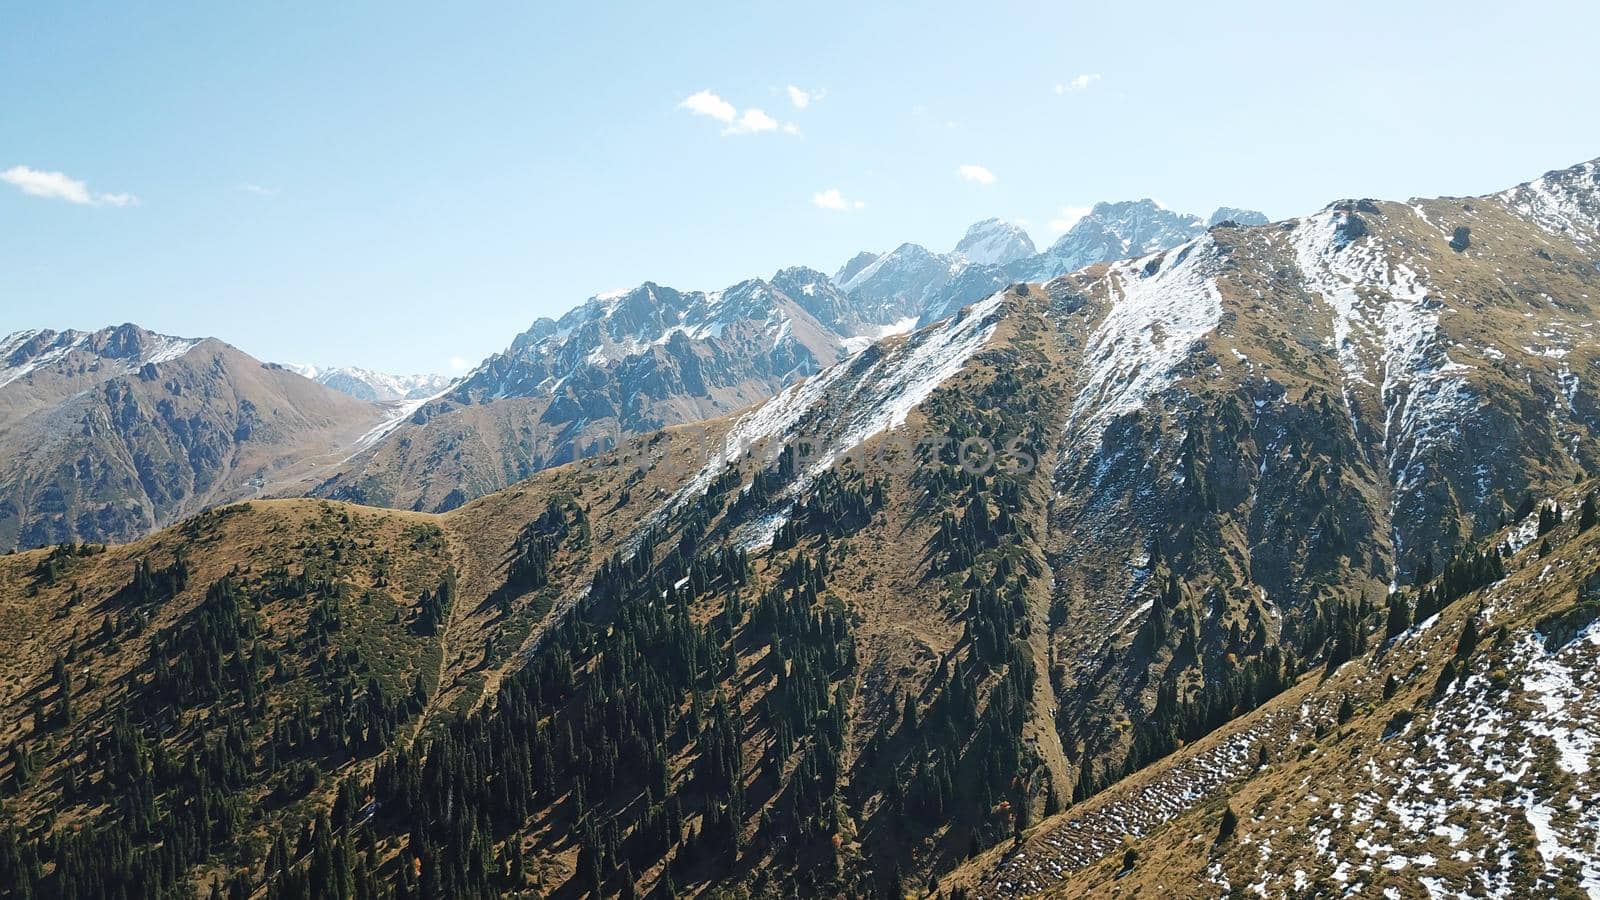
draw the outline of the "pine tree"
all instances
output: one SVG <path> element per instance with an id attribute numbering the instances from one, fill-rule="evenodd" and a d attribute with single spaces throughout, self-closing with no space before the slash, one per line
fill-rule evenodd
<path id="1" fill-rule="evenodd" d="M 1239 818 L 1230 805 L 1225 808 L 1220 821 L 1216 843 L 1224 843 L 1232 837 L 1236 830 Z"/>
<path id="2" fill-rule="evenodd" d="M 1597 525 L 1597 505 L 1596 494 L 1592 492 L 1585 496 L 1580 508 L 1577 528 L 1580 533 L 1584 532 Z"/>

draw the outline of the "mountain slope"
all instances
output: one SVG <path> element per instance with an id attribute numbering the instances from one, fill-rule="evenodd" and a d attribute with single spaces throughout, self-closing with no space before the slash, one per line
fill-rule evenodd
<path id="1" fill-rule="evenodd" d="M 1600 829 L 1593 807 L 1593 744 L 1600 727 L 1595 711 L 1600 631 L 1594 620 L 1600 596 L 1600 530 L 1583 524 L 1581 509 L 1596 487 L 1592 482 L 1552 499 L 1568 518 L 1539 537 L 1538 513 L 1496 534 L 1505 572 L 1486 588 L 1467 592 L 1421 622 L 1368 620 L 1367 648 L 1342 665 L 1314 673 L 1260 709 L 1039 827 L 1021 844 L 985 855 L 957 876 L 973 896 L 1130 896 L 1143 892 L 1170 893 L 1182 885 L 1195 896 L 1221 896 L 1241 890 L 1272 895 L 1339 893 L 1402 896 L 1585 896 L 1600 891 L 1600 864 L 1594 852 Z M 1225 810 L 1235 811 L 1238 823 L 1231 835 L 1218 839 Z"/>
<path id="2" fill-rule="evenodd" d="M 262 363 L 218 341 L 169 338 L 127 325 L 91 333 L 24 333 L 7 338 L 0 406 L 0 546 L 33 546 L 65 540 L 103 541 L 132 538 L 217 503 L 265 492 L 305 490 L 305 480 L 340 458 L 339 452 L 383 421 L 386 411 Z"/>

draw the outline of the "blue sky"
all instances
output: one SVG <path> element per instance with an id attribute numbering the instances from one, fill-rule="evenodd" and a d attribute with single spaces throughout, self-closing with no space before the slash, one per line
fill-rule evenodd
<path id="1" fill-rule="evenodd" d="M 947 250 L 970 222 L 993 215 L 1024 221 L 1041 245 L 1070 208 L 1144 195 L 1201 215 L 1222 204 L 1259 208 L 1277 219 L 1313 210 L 1334 197 L 1485 193 L 1600 154 L 1600 68 L 1593 59 L 1600 8 L 1589 2 L 1104 3 L 822 4 L 415 4 L 381 3 L 10 4 L 0 23 L 0 329 L 94 327 L 130 320 L 171 334 L 218 336 L 263 359 L 442 372 L 500 349 L 539 315 L 556 315 L 594 293 L 650 281 L 706 290 L 795 263 L 832 271 L 854 252 L 912 241 Z"/>

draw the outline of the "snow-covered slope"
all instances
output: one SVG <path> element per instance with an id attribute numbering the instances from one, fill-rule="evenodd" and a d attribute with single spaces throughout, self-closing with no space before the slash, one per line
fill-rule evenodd
<path id="1" fill-rule="evenodd" d="M 457 402 L 481 402 L 499 398 L 553 395 L 573 379 L 628 378 L 645 358 L 664 355 L 684 365 L 706 353 L 726 355 L 735 350 L 746 355 L 745 368 L 782 379 L 791 370 L 814 371 L 840 357 L 841 341 L 861 330 L 887 324 L 868 317 L 865 321 L 826 276 L 811 269 L 784 268 L 770 279 L 750 279 L 715 292 L 682 291 L 649 282 L 629 291 L 596 296 L 556 320 L 542 319 L 516 338 L 506 352 L 490 357 L 449 393 Z M 720 373 L 739 380 L 750 372 L 732 371 L 725 373 L 707 372 L 715 383 Z"/>
<path id="2" fill-rule="evenodd" d="M 963 367 L 992 338 L 1004 311 L 1002 294 L 996 293 L 952 318 L 898 340 L 882 342 L 799 383 L 739 417 L 727 432 L 721 447 L 666 507 L 670 508 L 699 496 L 726 466 L 750 453 L 771 462 L 790 444 L 799 449 L 800 475 L 785 487 L 780 500 L 803 494 L 813 479 L 877 435 L 904 425 L 909 414 Z M 742 537 L 752 546 L 768 540 L 784 519 L 786 505 L 780 502 Z"/>
<path id="3" fill-rule="evenodd" d="M 1223 260 L 1215 241 L 1203 236 L 1173 251 L 1116 264 L 1104 275 L 1110 292 L 1109 310 L 1092 333 L 1084 355 L 1077 394 L 1071 406 L 1068 429 L 1077 441 L 1096 443 L 1110 419 L 1136 411 L 1173 381 L 1173 369 L 1191 353 L 1197 341 L 1216 327 L 1222 316 L 1222 301 L 1216 282 Z"/>
<path id="4" fill-rule="evenodd" d="M 1455 438 L 1459 423 L 1478 403 L 1467 381 L 1467 366 L 1452 360 L 1439 326 L 1441 304 L 1429 302 L 1430 294 L 1438 294 L 1415 269 L 1423 264 L 1409 259 L 1403 247 L 1378 235 L 1368 236 L 1356 207 L 1339 204 L 1301 221 L 1291 237 L 1296 263 L 1308 289 L 1328 302 L 1332 316 L 1334 345 L 1346 378 L 1347 404 L 1353 392 L 1378 385 L 1383 414 L 1381 434 L 1395 486 L 1404 491 L 1416 481 L 1415 460 Z"/>
<path id="5" fill-rule="evenodd" d="M 1501 193 L 1495 197 L 1541 228 L 1587 246 L 1600 243 L 1600 161 L 1591 161 L 1571 168 L 1548 173 L 1539 178 Z"/>
<path id="6" fill-rule="evenodd" d="M 1268 224 L 1269 220 L 1266 215 L 1257 211 L 1233 207 L 1219 207 L 1205 220 L 1208 227 L 1230 222 L 1239 225 L 1251 226 Z"/>
<path id="7" fill-rule="evenodd" d="M 955 256 L 935 253 L 917 244 L 905 243 L 860 268 L 851 278 L 839 284 L 840 288 L 859 303 L 877 309 L 898 311 L 901 315 L 922 315 L 947 281 L 967 264 L 964 259 Z"/>

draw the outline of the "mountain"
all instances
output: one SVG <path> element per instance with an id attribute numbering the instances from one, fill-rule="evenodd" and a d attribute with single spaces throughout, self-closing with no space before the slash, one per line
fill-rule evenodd
<path id="1" fill-rule="evenodd" d="M 1230 207 L 1218 207 L 1206 221 L 1207 228 L 1226 223 L 1232 223 L 1236 225 L 1265 225 L 1270 222 L 1265 215 L 1257 211 Z"/>
<path id="2" fill-rule="evenodd" d="M 881 254 L 869 251 L 864 251 L 857 254 L 845 263 L 835 274 L 832 280 L 837 284 L 841 284 L 851 279 L 862 269 L 878 258 Z"/>
<path id="3" fill-rule="evenodd" d="M 1600 163 L 1586 163 L 1490 197 L 1350 201 L 1274 225 L 1219 225 L 1173 247 L 994 292 L 923 329 L 886 336 L 729 416 L 641 433 L 438 514 L 319 500 L 252 501 L 207 512 L 128 546 L 68 545 L 0 556 L 0 618 L 12 651 L 0 659 L 0 881 L 46 897 L 94 891 L 295 896 L 683 895 L 961 896 L 1266 893 L 1555 896 L 1592 888 L 1600 823 L 1592 813 L 1600 478 Z M 596 413 L 647 336 L 672 331 L 662 348 L 745 322 L 765 336 L 818 320 L 785 291 L 781 322 L 711 313 L 774 308 L 769 281 L 724 296 L 616 295 L 533 330 L 440 402 L 493 410 L 492 391 L 594 377 Z"/>
<path id="4" fill-rule="evenodd" d="M 965 261 L 932 252 L 917 244 L 905 243 L 858 269 L 848 280 L 838 284 L 839 288 L 859 304 L 875 309 L 900 311 L 905 313 L 920 314 L 930 305 L 930 301 L 951 277 L 966 265 Z"/>
<path id="5" fill-rule="evenodd" d="M 820 272 L 799 267 L 781 270 L 769 279 L 750 279 L 718 292 L 684 292 L 649 282 L 633 290 L 594 298 L 556 320 L 542 319 L 442 394 L 430 400 L 315 490 L 318 495 L 364 503 L 438 511 L 515 482 L 538 470 L 614 447 L 631 435 L 719 416 L 763 400 L 783 387 L 857 351 L 879 337 L 909 329 L 913 321 L 888 304 L 857 304 Z"/>
<path id="6" fill-rule="evenodd" d="M 216 340 L 174 338 L 128 324 L 92 332 L 25 331 L 0 340 L 0 512 L 0 545 L 30 547 L 52 542 L 127 540 L 218 503 L 272 491 L 300 491 L 310 486 L 304 482 L 384 420 L 386 410 L 323 387 L 277 367 L 265 365 Z"/>
<path id="7" fill-rule="evenodd" d="M 1001 266 L 1033 256 L 1037 251 L 1027 232 L 1018 225 L 996 218 L 982 221 L 972 225 L 951 253 L 972 264 Z"/>
<path id="8" fill-rule="evenodd" d="M 384 402 L 423 400 L 438 394 L 451 384 L 452 378 L 435 374 L 394 375 L 356 367 L 321 368 L 303 364 L 287 364 L 286 368 L 302 376 L 362 400 Z"/>
<path id="9" fill-rule="evenodd" d="M 1101 262 L 1139 256 L 1176 246 L 1203 233 L 1207 226 L 1198 216 L 1171 211 L 1151 199 L 1110 203 L 1098 203 L 1031 264 L 1034 277 L 1049 278 Z M 1247 215 L 1264 222 L 1264 216 L 1255 213 Z"/>

